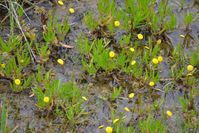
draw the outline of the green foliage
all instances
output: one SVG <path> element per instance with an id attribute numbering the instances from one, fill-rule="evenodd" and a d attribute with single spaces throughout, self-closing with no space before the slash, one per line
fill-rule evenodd
<path id="1" fill-rule="evenodd" d="M 193 15 L 191 13 L 187 13 L 187 11 L 184 15 L 184 23 L 185 27 L 189 27 L 193 20 Z"/>
<path id="2" fill-rule="evenodd" d="M 60 41 L 64 41 L 65 36 L 66 36 L 70 29 L 70 27 L 67 20 L 65 19 L 64 18 L 63 22 L 59 22 L 58 24 L 58 22 L 56 23 L 57 31 L 57 36 Z"/>
<path id="3" fill-rule="evenodd" d="M 49 83 L 50 82 L 44 82 L 43 87 L 39 86 L 37 86 L 32 89 L 34 93 L 37 97 L 37 106 L 39 106 L 41 108 L 49 108 L 54 102 L 54 106 L 59 107 L 63 108 L 62 109 L 65 113 L 67 118 L 73 123 L 75 123 L 75 120 L 79 118 L 83 111 L 83 109 L 81 106 L 84 101 L 83 101 L 82 97 L 84 93 L 78 88 L 77 87 L 76 83 L 72 82 L 68 82 L 61 84 L 60 80 L 54 80 Z M 50 101 L 46 103 L 44 100 L 44 97 L 49 97 Z"/>
<path id="4" fill-rule="evenodd" d="M 151 133 L 159 132 L 164 133 L 166 132 L 167 128 L 162 121 L 157 119 L 156 121 L 153 117 L 149 116 L 146 120 L 143 120 L 139 122 L 139 128 L 141 132 L 142 133 L 148 132 Z"/>
<path id="5" fill-rule="evenodd" d="M 122 90 L 122 87 L 116 88 L 114 86 L 113 91 L 111 95 L 111 100 L 114 101 L 118 98 Z"/>
<path id="6" fill-rule="evenodd" d="M 44 62 L 46 62 L 49 58 L 50 53 L 49 46 L 46 42 L 46 44 L 42 44 L 36 43 L 36 46 L 37 54 L 39 54 L 40 59 Z"/>
<path id="7" fill-rule="evenodd" d="M 21 40 L 19 36 L 12 36 L 10 37 L 9 37 L 8 41 L 3 41 L 2 37 L 1 39 L 0 37 L 0 50 L 1 52 L 5 52 L 10 53 L 11 52 L 15 52 L 17 49 L 21 44 Z"/>
<path id="8" fill-rule="evenodd" d="M 5 105 L 6 104 L 3 104 L 1 110 L 1 120 L 0 118 L 1 122 L 0 126 L 1 124 L 1 130 L 0 130 L 2 133 L 6 133 L 6 128 L 7 124 L 6 126 L 7 116 L 7 109 Z"/>
<path id="9" fill-rule="evenodd" d="M 84 18 L 84 22 L 88 28 L 92 31 L 97 28 L 98 24 L 97 20 L 96 22 L 94 16 L 92 12 L 87 12 L 89 13 L 85 14 Z"/>

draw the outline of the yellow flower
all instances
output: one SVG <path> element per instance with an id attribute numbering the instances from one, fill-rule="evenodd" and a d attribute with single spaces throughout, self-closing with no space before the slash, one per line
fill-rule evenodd
<path id="1" fill-rule="evenodd" d="M 100 129 L 104 127 L 104 126 L 105 125 L 101 125 L 97 127 Z"/>
<path id="2" fill-rule="evenodd" d="M 105 131 L 106 129 L 106 133 L 112 133 L 113 132 L 113 128 L 108 126 L 109 127 L 106 127 Z"/>
<path id="3" fill-rule="evenodd" d="M 22 59 L 21 58 L 20 63 L 24 63 L 24 60 Z"/>
<path id="4" fill-rule="evenodd" d="M 16 85 L 20 85 L 21 83 L 20 79 L 15 79 L 14 81 Z"/>
<path id="5" fill-rule="evenodd" d="M 158 61 L 161 62 L 163 61 L 163 57 L 162 56 L 158 56 Z"/>
<path id="6" fill-rule="evenodd" d="M 2 68 L 5 68 L 6 65 L 3 63 L 1 65 Z"/>
<path id="7" fill-rule="evenodd" d="M 115 119 L 113 122 L 114 124 L 118 122 L 119 120 L 120 119 Z"/>
<path id="8" fill-rule="evenodd" d="M 145 46 L 145 49 L 149 50 L 150 48 L 147 46 Z"/>
<path id="9" fill-rule="evenodd" d="M 181 38 L 185 38 L 185 36 L 181 34 L 180 36 Z"/>
<path id="10" fill-rule="evenodd" d="M 172 112 L 168 110 L 167 113 L 166 111 L 167 116 L 171 117 L 172 116 Z"/>
<path id="11" fill-rule="evenodd" d="M 158 64 L 159 63 L 157 58 L 153 58 L 152 61 L 153 64 Z"/>
<path id="12" fill-rule="evenodd" d="M 142 40 L 143 39 L 143 35 L 142 34 L 138 34 L 137 36 L 139 40 Z"/>
<path id="13" fill-rule="evenodd" d="M 133 99 L 131 98 L 133 98 L 135 94 L 134 93 L 130 93 L 129 96 L 129 98 Z"/>
<path id="14" fill-rule="evenodd" d="M 131 62 L 131 65 L 135 65 L 136 63 L 135 59 L 134 61 L 133 59 Z"/>
<path id="15" fill-rule="evenodd" d="M 83 98 L 86 102 L 88 99 L 84 96 L 82 96 L 82 100 Z"/>
<path id="16" fill-rule="evenodd" d="M 187 68 L 188 71 L 193 71 L 194 67 L 192 65 L 188 65 Z"/>
<path id="17" fill-rule="evenodd" d="M 162 41 L 161 39 L 158 39 L 156 43 L 158 45 L 160 45 Z"/>
<path id="18" fill-rule="evenodd" d="M 135 49 L 131 47 L 130 50 L 132 52 L 136 51 L 135 50 Z"/>
<path id="19" fill-rule="evenodd" d="M 120 21 L 115 21 L 114 24 L 115 27 L 119 27 L 120 25 Z"/>
<path id="20" fill-rule="evenodd" d="M 109 54 L 110 59 L 111 58 L 115 57 L 115 55 L 114 51 L 110 51 Z"/>
<path id="21" fill-rule="evenodd" d="M 192 76 L 192 73 L 188 73 L 187 76 Z"/>
<path id="22" fill-rule="evenodd" d="M 50 99 L 48 98 L 50 97 L 45 96 L 43 100 L 45 103 L 48 103 Z"/>
<path id="23" fill-rule="evenodd" d="M 153 87 L 155 84 L 153 81 L 150 81 L 149 84 L 149 86 Z"/>
<path id="24" fill-rule="evenodd" d="M 63 63 L 65 62 L 61 59 L 58 59 L 57 62 L 61 65 L 65 64 Z"/>
<path id="25" fill-rule="evenodd" d="M 58 0 L 58 4 L 61 6 L 65 5 L 64 4 L 62 0 Z"/>
<path id="26" fill-rule="evenodd" d="M 129 108 L 127 107 L 125 107 L 124 110 L 128 112 L 130 112 Z"/>
<path id="27" fill-rule="evenodd" d="M 69 12 L 72 14 L 76 12 L 75 11 L 74 8 L 69 8 Z"/>

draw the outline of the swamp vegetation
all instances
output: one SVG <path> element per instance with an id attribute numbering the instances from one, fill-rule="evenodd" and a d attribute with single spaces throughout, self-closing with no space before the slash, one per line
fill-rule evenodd
<path id="1" fill-rule="evenodd" d="M 162 133 L 197 133 L 199 130 L 199 0 L 188 0 L 0 0 L 0 7 L 0 115 L 0 132 L 5 133 L 43 133 L 47 132 L 52 133 Z"/>

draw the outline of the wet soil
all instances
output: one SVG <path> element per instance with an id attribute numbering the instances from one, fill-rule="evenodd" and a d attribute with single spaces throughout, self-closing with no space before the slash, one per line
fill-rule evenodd
<path id="1" fill-rule="evenodd" d="M 121 98 L 120 97 L 113 103 L 108 100 L 110 93 L 115 85 L 113 81 L 95 84 L 90 83 L 89 91 L 90 93 L 89 102 L 85 102 L 86 110 L 89 114 L 82 117 L 79 121 L 78 126 L 70 127 L 64 119 L 58 116 L 55 117 L 50 115 L 46 115 L 46 112 L 35 106 L 36 100 L 34 97 L 29 97 L 31 92 L 27 90 L 21 93 L 14 93 L 10 91 L 8 85 L 3 85 L 4 81 L 0 81 L 1 89 L 0 99 L 1 103 L 6 103 L 8 111 L 8 119 L 7 124 L 9 128 L 9 131 L 18 133 L 29 132 L 39 132 L 37 133 L 52 132 L 62 133 L 71 132 L 94 133 L 99 133 L 104 132 L 97 127 L 103 125 L 108 126 L 111 122 L 111 111 L 113 108 L 119 112 L 116 116 L 120 117 L 124 107 L 133 108 L 133 112 L 126 112 L 123 119 L 124 119 L 127 126 L 130 123 L 135 123 L 141 118 L 138 115 L 137 110 L 144 110 L 151 107 L 151 103 L 154 101 L 160 102 L 161 98 L 165 101 L 163 106 L 159 109 L 163 110 L 168 109 L 173 109 L 174 114 L 178 114 L 181 108 L 177 97 L 186 95 L 181 86 L 171 86 L 176 89 L 171 91 L 165 96 L 164 88 L 160 91 L 154 91 L 151 97 L 146 97 L 148 89 L 143 87 L 138 89 L 133 88 L 134 94 L 140 94 L 140 97 L 136 96 L 131 102 L 128 98 L 128 93 L 132 90 L 127 87 L 123 89 Z M 88 32 L 82 20 L 85 13 L 90 10 L 97 14 L 97 0 L 83 0 L 79 1 L 76 0 L 72 1 L 67 1 L 63 7 L 55 6 L 47 0 L 37 5 L 43 7 L 47 10 L 52 10 L 54 16 L 58 16 L 59 19 L 67 18 L 71 27 L 70 33 L 65 37 L 65 43 L 71 45 L 75 46 L 75 41 L 81 31 L 82 32 L 87 33 Z M 199 43 L 199 19 L 196 19 L 190 27 L 190 31 L 185 30 L 183 23 L 183 12 L 188 11 L 197 14 L 199 11 L 199 5 L 195 4 L 193 0 L 185 0 L 185 4 L 184 8 L 179 8 L 179 4 L 180 0 L 172 0 L 169 4 L 172 8 L 173 13 L 177 14 L 178 20 L 178 28 L 174 32 L 166 33 L 172 44 L 172 47 L 176 47 L 178 43 L 183 43 L 184 39 L 179 37 L 182 33 L 184 35 L 189 34 L 191 39 L 186 48 L 185 51 L 191 51 L 191 49 L 195 49 Z M 47 68 L 52 68 L 57 78 L 64 82 L 72 80 L 79 81 L 82 72 L 81 65 L 80 56 L 76 49 L 66 49 L 60 48 L 56 54 L 67 61 L 62 68 L 54 63 L 52 58 L 47 65 Z M 40 18 L 40 14 L 36 14 L 32 8 L 26 12 L 31 21 L 30 25 L 36 29 L 38 34 L 41 30 L 42 24 Z M 164 123 L 166 124 L 173 125 L 169 132 L 178 132 L 178 119 L 173 116 L 172 121 Z M 161 77 L 168 77 L 168 67 L 165 60 L 162 66 L 164 68 L 161 74 Z M 194 100 L 194 106 L 199 114 L 199 95 Z M 8 27 L 4 27 L 0 29 L 5 29 L 0 34 L 0 36 L 6 38 L 8 31 Z M 71 6 L 76 10 L 75 15 L 69 15 L 68 10 Z M 164 84 L 158 84 L 156 88 L 162 88 L 166 83 Z M 122 4 L 122 0 L 118 0 L 118 4 Z M 161 116 L 157 113 L 157 117 Z"/>

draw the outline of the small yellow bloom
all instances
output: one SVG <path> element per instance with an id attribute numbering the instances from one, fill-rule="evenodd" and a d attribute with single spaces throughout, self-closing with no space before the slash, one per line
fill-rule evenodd
<path id="1" fill-rule="evenodd" d="M 106 133 L 112 133 L 113 132 L 113 128 L 111 127 L 106 127 L 105 131 L 106 129 Z"/>
<path id="2" fill-rule="evenodd" d="M 14 81 L 16 85 L 20 85 L 21 83 L 20 79 L 15 79 Z"/>
<path id="3" fill-rule="evenodd" d="M 162 56 L 158 56 L 158 61 L 161 62 L 163 61 L 163 57 Z"/>
<path id="4" fill-rule="evenodd" d="M 110 51 L 109 54 L 110 59 L 111 58 L 115 57 L 115 55 L 114 51 Z"/>
<path id="5" fill-rule="evenodd" d="M 101 129 L 105 126 L 103 125 L 98 126 L 99 129 Z"/>
<path id="6" fill-rule="evenodd" d="M 172 116 L 172 112 L 168 110 L 167 113 L 166 111 L 167 116 L 171 117 Z"/>
<path id="7" fill-rule="evenodd" d="M 115 21 L 114 24 L 115 27 L 119 27 L 120 25 L 120 21 Z"/>
<path id="8" fill-rule="evenodd" d="M 185 36 L 181 34 L 180 36 L 181 38 L 185 38 Z"/>
<path id="9" fill-rule="evenodd" d="M 188 73 L 187 76 L 192 76 L 192 73 Z"/>
<path id="10" fill-rule="evenodd" d="M 65 64 L 63 63 L 65 62 L 61 59 L 58 59 L 57 62 L 61 65 Z"/>
<path id="11" fill-rule="evenodd" d="M 45 103 L 48 103 L 50 99 L 48 98 L 50 97 L 45 96 L 43 100 Z"/>
<path id="12" fill-rule="evenodd" d="M 133 59 L 131 62 L 131 65 L 135 65 L 136 63 L 135 59 L 134 61 Z"/>
<path id="13" fill-rule="evenodd" d="M 154 63 L 155 65 L 159 63 L 158 59 L 157 58 L 153 58 L 152 61 L 153 65 Z"/>
<path id="14" fill-rule="evenodd" d="M 133 98 L 135 94 L 134 93 L 130 93 L 129 96 L 129 98 L 133 99 L 131 98 Z"/>
<path id="15" fill-rule="evenodd" d="M 65 5 L 64 4 L 62 0 L 58 0 L 58 4 L 61 6 Z"/>
<path id="16" fill-rule="evenodd" d="M 149 50 L 150 48 L 147 46 L 145 46 L 145 49 Z"/>
<path id="17" fill-rule="evenodd" d="M 131 47 L 130 50 L 132 52 L 136 51 L 135 50 L 135 49 Z"/>
<path id="18" fill-rule="evenodd" d="M 113 124 L 117 123 L 119 120 L 120 119 L 115 119 L 113 122 Z"/>
<path id="19" fill-rule="evenodd" d="M 24 60 L 22 59 L 21 58 L 20 63 L 24 63 Z"/>
<path id="20" fill-rule="evenodd" d="M 138 34 L 137 36 L 139 40 L 142 40 L 143 39 L 143 35 L 142 34 Z"/>
<path id="21" fill-rule="evenodd" d="M 153 81 L 150 81 L 149 84 L 149 86 L 153 87 L 155 84 Z"/>
<path id="22" fill-rule="evenodd" d="M 162 41 L 161 39 L 158 39 L 156 43 L 158 45 L 160 45 Z"/>
<path id="23" fill-rule="evenodd" d="M 83 98 L 86 102 L 88 99 L 84 96 L 82 96 L 82 100 Z"/>
<path id="24" fill-rule="evenodd" d="M 131 20 L 130 21 L 129 19 L 128 24 L 131 25 Z"/>
<path id="25" fill-rule="evenodd" d="M 1 65 L 2 68 L 5 68 L 6 66 L 3 62 Z"/>
<path id="26" fill-rule="evenodd" d="M 128 112 L 130 112 L 129 108 L 127 107 L 125 107 L 124 110 Z"/>
<path id="27" fill-rule="evenodd" d="M 74 8 L 69 8 L 69 12 L 72 14 L 76 12 L 75 11 Z"/>
<path id="28" fill-rule="evenodd" d="M 193 71 L 194 67 L 192 65 L 188 65 L 187 68 L 188 71 Z"/>

